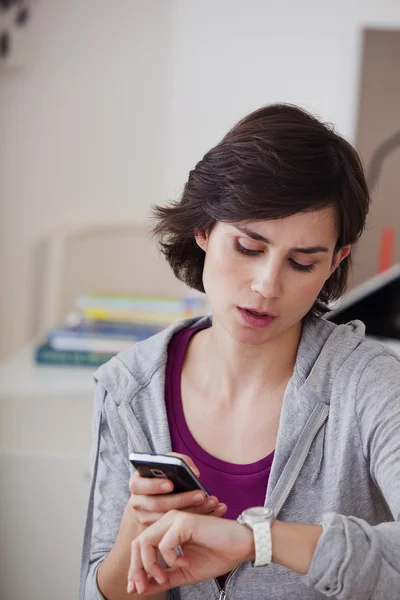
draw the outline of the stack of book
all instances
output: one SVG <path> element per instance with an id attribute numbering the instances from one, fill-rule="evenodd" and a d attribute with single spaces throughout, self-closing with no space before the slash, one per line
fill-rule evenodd
<path id="1" fill-rule="evenodd" d="M 49 332 L 35 349 L 35 361 L 41 364 L 99 366 L 134 343 L 145 339 L 157 333 L 169 325 L 181 319 L 202 314 L 204 310 L 204 301 L 202 297 L 179 298 L 117 296 L 113 295 L 93 295 L 81 295 L 76 301 L 76 311 L 69 315 L 65 324 Z"/>

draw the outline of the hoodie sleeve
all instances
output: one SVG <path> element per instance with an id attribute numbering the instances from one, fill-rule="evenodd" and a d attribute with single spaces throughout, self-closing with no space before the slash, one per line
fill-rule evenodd
<path id="1" fill-rule="evenodd" d="M 324 515 L 322 522 L 323 533 L 319 541 L 308 573 L 305 577 L 305 582 L 327 596 L 332 596 L 340 600 L 383 600 L 400 597 L 400 361 L 395 357 L 385 352 L 372 358 L 363 371 L 358 383 L 355 400 L 355 410 L 363 453 L 370 469 L 371 476 L 391 511 L 393 521 L 373 526 L 361 519 L 331 513 Z"/>
<path id="2" fill-rule="evenodd" d="M 79 600 L 105 600 L 97 585 L 97 570 L 101 562 L 111 549 L 117 536 L 124 509 L 129 498 L 129 486 L 130 470 L 128 458 L 128 444 L 125 433 L 117 413 L 117 406 L 100 382 L 97 382 L 95 390 L 93 418 L 92 447 L 92 482 L 84 537 L 82 557 Z"/>

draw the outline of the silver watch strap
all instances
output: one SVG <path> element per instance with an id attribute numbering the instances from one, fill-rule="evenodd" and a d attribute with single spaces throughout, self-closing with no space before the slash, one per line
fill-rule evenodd
<path id="1" fill-rule="evenodd" d="M 270 523 L 267 521 L 255 523 L 252 526 L 254 536 L 255 550 L 255 559 L 254 566 L 256 567 L 270 565 L 272 558 L 272 544 Z"/>

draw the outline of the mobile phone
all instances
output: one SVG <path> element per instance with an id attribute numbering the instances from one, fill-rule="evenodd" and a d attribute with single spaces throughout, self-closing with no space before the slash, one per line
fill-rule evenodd
<path id="1" fill-rule="evenodd" d="M 142 477 L 159 478 L 167 478 L 173 482 L 174 488 L 171 493 L 181 493 L 198 489 L 204 492 L 207 496 L 211 495 L 184 460 L 174 456 L 157 454 L 139 453 L 130 453 L 129 460 Z"/>

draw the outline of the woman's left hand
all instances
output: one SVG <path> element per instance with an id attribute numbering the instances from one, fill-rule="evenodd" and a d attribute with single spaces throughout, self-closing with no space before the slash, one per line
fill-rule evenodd
<path id="1" fill-rule="evenodd" d="M 133 541 L 131 547 L 131 559 L 128 577 L 128 594 L 136 593 L 150 595 L 182 585 L 195 583 L 222 575 L 232 570 L 242 562 L 254 559 L 254 540 L 252 530 L 232 520 L 222 519 L 208 515 L 200 515 L 174 510 L 168 512 Z M 164 568 L 157 561 L 159 551 L 169 568 Z M 175 550 L 179 545 L 184 556 L 179 556 Z"/>

